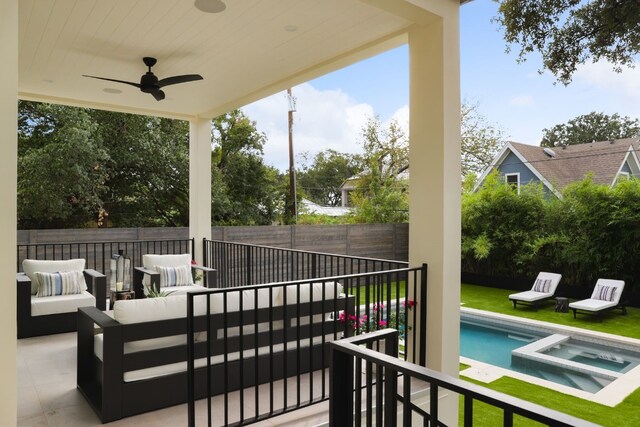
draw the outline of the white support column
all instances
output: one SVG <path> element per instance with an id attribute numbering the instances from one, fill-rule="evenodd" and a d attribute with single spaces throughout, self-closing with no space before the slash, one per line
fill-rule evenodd
<path id="1" fill-rule="evenodd" d="M 421 340 L 426 338 L 428 367 L 456 377 L 459 371 L 459 334 L 461 207 L 460 122 L 459 43 L 458 2 L 444 2 L 443 15 L 427 25 L 413 27 L 409 33 L 410 71 L 410 210 L 409 258 L 411 267 L 428 263 L 427 294 L 427 331 L 418 331 Z M 441 401 L 442 421 L 448 425 L 457 425 L 458 397 L 451 394 Z"/>
<path id="2" fill-rule="evenodd" d="M 16 284 L 15 280 L 16 264 L 17 195 L 16 191 L 17 175 L 17 104 L 18 82 L 18 0 L 3 0 L 0 4 L 0 56 L 3 62 L 0 74 L 0 169 L 2 176 L 0 183 L 0 198 L 3 202 L 0 211 L 0 235 L 0 281 L 3 285 L 2 297 L 0 299 L 0 373 L 0 426 L 17 425 L 17 373 Z"/>
<path id="3" fill-rule="evenodd" d="M 195 259 L 201 266 L 203 263 L 202 238 L 211 239 L 211 119 L 197 119 L 190 120 L 189 167 L 189 237 L 195 239 Z"/>

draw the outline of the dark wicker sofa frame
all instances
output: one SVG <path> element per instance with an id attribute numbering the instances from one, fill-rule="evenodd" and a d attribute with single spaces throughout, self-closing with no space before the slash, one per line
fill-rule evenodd
<path id="1" fill-rule="evenodd" d="M 77 330 L 77 312 L 73 312 L 36 316 L 31 316 L 31 281 L 27 275 L 23 273 L 18 273 L 16 277 L 17 291 L 17 335 L 18 339 L 23 338 L 67 332 L 72 332 Z M 95 297 L 97 310 L 106 310 L 106 276 L 95 270 L 88 269 L 83 271 L 89 292 Z"/>
<path id="2" fill-rule="evenodd" d="M 121 324 L 106 314 L 92 307 L 79 309 L 77 384 L 80 391 L 104 423 L 188 401 L 188 371 L 125 383 L 123 376 L 128 371 L 188 361 L 188 344 L 125 354 L 123 345 L 127 342 L 184 334 L 188 331 L 187 318 L 128 324 Z M 276 380 L 329 366 L 329 340 L 304 347 L 291 347 L 284 351 L 258 355 L 257 348 L 313 337 L 320 337 L 332 334 L 336 338 L 341 336 L 345 326 L 337 319 L 339 310 L 354 311 L 355 297 L 349 296 L 297 304 L 194 317 L 194 332 L 206 331 L 208 318 L 210 331 L 220 331 L 267 322 L 271 325 L 270 330 L 246 333 L 233 337 L 221 337 L 216 333 L 207 334 L 212 340 L 195 343 L 195 358 L 206 357 L 208 343 L 214 356 L 243 350 L 239 359 L 210 366 L 211 395 L 215 395 L 245 387 L 272 382 Z M 197 400 L 207 395 L 207 366 L 195 370 L 194 396 Z M 321 322 L 303 325 L 298 321 L 292 320 L 311 315 L 324 315 L 330 312 L 337 314 Z M 94 353 L 94 334 L 103 333 L 103 357 L 101 361 Z M 282 321 L 286 328 L 273 329 L 273 322 Z"/>

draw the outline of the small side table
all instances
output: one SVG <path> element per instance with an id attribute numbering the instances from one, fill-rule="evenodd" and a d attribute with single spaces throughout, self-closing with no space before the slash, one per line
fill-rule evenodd
<path id="1" fill-rule="evenodd" d="M 565 297 L 556 297 L 555 299 L 556 301 L 555 312 L 566 313 L 570 312 L 569 311 L 569 298 Z"/>
<path id="2" fill-rule="evenodd" d="M 135 292 L 133 291 L 111 291 L 110 294 L 110 300 L 109 309 L 112 310 L 114 305 L 115 301 L 122 300 L 131 300 L 135 298 Z"/>

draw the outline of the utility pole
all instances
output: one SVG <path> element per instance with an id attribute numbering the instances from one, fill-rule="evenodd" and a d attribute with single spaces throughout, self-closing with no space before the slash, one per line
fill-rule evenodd
<path id="1" fill-rule="evenodd" d="M 297 196 L 294 163 L 293 138 L 293 114 L 296 110 L 296 101 L 292 94 L 291 88 L 287 88 L 287 95 L 289 104 L 288 115 L 288 125 L 289 147 L 289 166 L 290 188 L 290 210 L 291 218 L 297 223 Z"/>

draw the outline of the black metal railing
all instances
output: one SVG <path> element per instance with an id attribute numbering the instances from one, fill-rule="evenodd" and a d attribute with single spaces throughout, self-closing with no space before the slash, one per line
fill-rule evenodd
<path id="1" fill-rule="evenodd" d="M 310 279 L 324 277 L 329 277 L 398 269 L 409 267 L 407 262 L 299 250 L 230 242 L 211 240 L 204 240 L 204 260 L 205 266 L 216 269 L 218 273 L 218 283 L 220 287 L 230 287 L 251 285 L 255 284 Z"/>
<path id="2" fill-rule="evenodd" d="M 147 240 L 125 241 L 91 242 L 51 243 L 27 244 L 17 244 L 17 272 L 22 272 L 22 261 L 26 259 L 49 260 L 63 260 L 75 258 L 82 258 L 86 260 L 86 268 L 96 270 L 108 276 L 110 275 L 110 262 L 112 254 L 117 254 L 119 249 L 123 250 L 131 260 L 132 266 L 142 266 L 142 257 L 146 254 L 174 254 L 189 253 L 194 254 L 194 239 L 174 239 L 170 240 Z M 109 276 L 106 281 L 109 283 Z"/>
<path id="3" fill-rule="evenodd" d="M 195 425 L 195 399 L 206 398 L 208 421 L 215 420 L 223 425 L 244 425 L 305 407 L 329 399 L 328 369 L 329 363 L 328 342 L 357 333 L 367 337 L 369 332 L 383 328 L 400 316 L 403 298 L 398 296 L 395 301 L 388 296 L 416 292 L 426 298 L 426 266 L 423 267 L 343 276 L 216 289 L 188 295 L 188 309 L 189 425 Z M 413 315 L 405 318 L 405 336 L 403 357 L 424 362 L 425 342 L 418 339 L 417 331 L 424 331 L 427 326 L 416 322 L 426 321 L 426 317 Z M 378 322 L 370 327 L 353 322 L 369 313 L 373 316 L 375 304 L 385 309 L 379 311 Z M 240 407 L 231 412 L 229 402 L 234 392 Z M 213 405 L 210 395 L 224 395 Z M 247 401 L 251 409 L 245 409 Z M 202 339 L 203 332 L 208 339 Z"/>
<path id="4" fill-rule="evenodd" d="M 593 423 L 516 398 L 401 360 L 393 356 L 393 351 L 398 341 L 398 333 L 391 328 L 330 343 L 332 364 L 330 370 L 330 425 L 351 426 L 369 425 L 386 426 L 402 425 L 407 427 L 412 425 L 445 426 L 439 416 L 439 394 L 441 389 L 463 396 L 463 426 L 470 427 L 474 424 L 474 402 L 481 402 L 500 409 L 502 413 L 502 422 L 495 424 L 512 427 L 516 415 L 550 426 L 573 426 L 596 427 Z M 384 341 L 387 355 L 374 350 L 372 345 Z M 367 375 L 361 375 L 365 366 Z M 375 370 L 375 380 L 370 373 Z"/>

